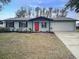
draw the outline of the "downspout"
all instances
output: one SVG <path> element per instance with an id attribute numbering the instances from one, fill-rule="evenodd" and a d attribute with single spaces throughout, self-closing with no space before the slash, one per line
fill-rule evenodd
<path id="1" fill-rule="evenodd" d="M 50 19 L 49 21 L 49 33 L 50 31 Z"/>
<path id="2" fill-rule="evenodd" d="M 33 31 L 33 19 L 32 21 L 32 33 Z"/>

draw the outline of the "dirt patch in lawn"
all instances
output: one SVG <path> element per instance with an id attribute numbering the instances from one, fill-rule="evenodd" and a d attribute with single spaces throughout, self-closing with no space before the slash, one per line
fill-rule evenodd
<path id="1" fill-rule="evenodd" d="M 75 59 L 75 58 L 72 54 L 65 46 L 54 34 L 46 33 L 33 33 L 29 34 L 23 33 L 10 33 L 4 34 L 6 33 L 1 33 L 0 36 L 0 59 Z"/>

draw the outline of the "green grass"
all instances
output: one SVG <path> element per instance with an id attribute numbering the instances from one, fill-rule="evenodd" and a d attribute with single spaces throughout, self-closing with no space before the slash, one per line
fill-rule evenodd
<path id="1" fill-rule="evenodd" d="M 4 33 L 0 33 L 0 40 L 7 40 L 12 38 L 13 37 L 12 34 Z"/>
<path id="2" fill-rule="evenodd" d="M 23 33 L 0 33 L 0 59 L 75 59 L 75 58 L 72 54 L 65 46 L 54 34 L 44 33 L 27 33 L 29 34 Z"/>

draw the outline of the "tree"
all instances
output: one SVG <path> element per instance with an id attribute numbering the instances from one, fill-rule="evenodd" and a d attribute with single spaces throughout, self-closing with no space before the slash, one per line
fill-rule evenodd
<path id="1" fill-rule="evenodd" d="M 65 10 L 69 9 L 74 10 L 76 11 L 74 12 L 79 12 L 79 0 L 69 0 L 67 4 L 66 3 L 65 7 L 66 5 Z"/>
<path id="2" fill-rule="evenodd" d="M 11 0 L 0 0 L 0 11 L 4 5 L 9 3 Z"/>
<path id="3" fill-rule="evenodd" d="M 20 10 L 17 10 L 16 15 L 16 17 L 20 18 L 21 17 L 20 14 Z"/>
<path id="4" fill-rule="evenodd" d="M 60 16 L 62 17 L 66 17 L 67 15 L 67 11 L 63 9 L 60 10 L 61 15 Z"/>
<path id="5" fill-rule="evenodd" d="M 26 15 L 26 9 L 23 7 L 21 7 L 16 13 L 16 15 L 18 18 L 23 17 L 27 16 Z"/>
<path id="6" fill-rule="evenodd" d="M 40 16 L 42 16 L 42 9 L 40 7 Z"/>
<path id="7" fill-rule="evenodd" d="M 49 11 L 46 11 L 46 16 L 48 19 L 49 15 Z"/>
<path id="8" fill-rule="evenodd" d="M 42 13 L 44 17 L 45 15 L 45 10 L 47 9 L 43 8 Z"/>
<path id="9" fill-rule="evenodd" d="M 49 11 L 49 16 L 51 19 L 52 13 L 52 8 L 50 6 Z"/>
<path id="10" fill-rule="evenodd" d="M 55 9 L 56 15 L 57 18 L 59 15 L 59 9 Z"/>
<path id="11" fill-rule="evenodd" d="M 36 17 L 40 16 L 38 15 L 40 10 L 40 9 L 41 8 L 37 7 L 35 9 L 36 13 Z"/>
<path id="12" fill-rule="evenodd" d="M 28 11 L 29 19 L 31 15 L 31 8 L 29 8 Z"/>

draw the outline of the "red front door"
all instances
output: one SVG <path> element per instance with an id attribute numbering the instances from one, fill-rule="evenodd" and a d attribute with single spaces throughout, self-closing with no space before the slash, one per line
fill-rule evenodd
<path id="1" fill-rule="evenodd" d="M 39 22 L 35 22 L 35 26 L 34 24 L 35 28 L 35 31 L 39 31 Z"/>

